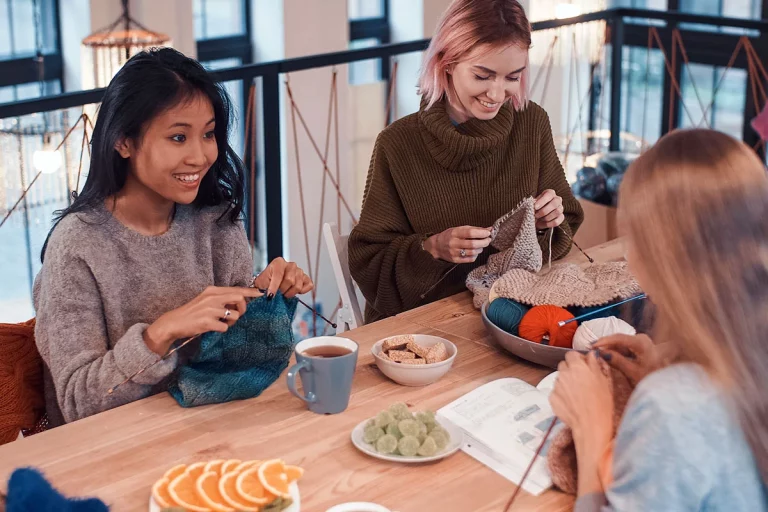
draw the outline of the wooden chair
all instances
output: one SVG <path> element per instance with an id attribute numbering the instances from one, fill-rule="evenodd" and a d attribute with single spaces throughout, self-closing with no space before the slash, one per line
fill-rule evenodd
<path id="1" fill-rule="evenodd" d="M 341 299 L 341 304 L 336 321 L 337 325 L 337 334 L 359 327 L 363 325 L 363 318 L 361 307 L 356 288 L 349 269 L 347 243 L 348 235 L 340 235 L 337 225 L 333 223 L 324 223 L 323 234 Z"/>

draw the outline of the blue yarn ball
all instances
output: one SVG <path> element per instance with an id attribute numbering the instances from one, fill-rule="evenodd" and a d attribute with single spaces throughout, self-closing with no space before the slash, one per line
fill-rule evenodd
<path id="1" fill-rule="evenodd" d="M 576 177 L 578 182 L 587 182 L 594 178 L 597 174 L 596 168 L 592 167 L 584 167 L 577 171 Z"/>
<path id="2" fill-rule="evenodd" d="M 606 191 L 610 196 L 612 205 L 616 207 L 618 200 L 619 189 L 624 175 L 624 173 L 618 173 L 609 177 L 606 182 Z"/>
<path id="3" fill-rule="evenodd" d="M 604 194 L 606 189 L 606 179 L 604 175 L 599 173 L 593 168 L 585 167 L 578 171 L 577 178 L 579 196 L 589 200 L 597 202 Z"/>
<path id="4" fill-rule="evenodd" d="M 629 165 L 629 161 L 622 153 L 616 152 L 605 154 L 601 159 L 600 159 L 596 167 L 597 172 L 603 175 L 607 178 L 617 174 L 623 174 Z"/>
<path id="5" fill-rule="evenodd" d="M 510 299 L 504 298 L 496 298 L 488 307 L 486 313 L 491 322 L 504 331 L 517 336 L 519 324 L 524 316 L 528 311 L 530 307 Z"/>

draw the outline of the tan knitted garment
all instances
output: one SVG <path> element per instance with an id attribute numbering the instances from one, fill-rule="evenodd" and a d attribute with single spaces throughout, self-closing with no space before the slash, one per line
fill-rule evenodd
<path id="1" fill-rule="evenodd" d="M 479 267 L 470 272 L 466 280 L 466 286 L 474 295 L 473 304 L 479 310 L 487 300 L 492 286 L 496 280 L 510 270 L 517 269 L 525 273 L 536 273 L 542 268 L 542 252 L 536 234 L 534 210 L 535 200 L 531 197 L 527 197 L 515 209 L 501 217 L 494 223 L 491 233 L 492 241 L 491 245 L 500 251 L 490 256 L 487 264 Z"/>
<path id="2" fill-rule="evenodd" d="M 578 475 L 577 459 L 572 430 L 566 425 L 558 431 L 553 438 L 547 452 L 547 464 L 554 485 L 566 493 L 576 495 L 578 488 Z M 599 363 L 604 374 L 610 376 L 610 381 L 614 403 L 613 434 L 614 439 L 634 387 L 623 373 L 611 367 L 601 359 Z M 612 452 L 603 455 L 609 458 L 601 461 L 600 476 L 603 483 L 612 479 L 611 468 Z"/>
<path id="3" fill-rule="evenodd" d="M 614 300 L 628 298 L 641 293 L 640 286 L 628 270 L 627 263 L 622 261 L 597 264 L 582 268 L 575 264 L 565 263 L 554 264 L 551 269 L 537 274 L 521 269 L 513 269 L 503 274 L 493 285 L 493 296 L 508 298 L 529 305 L 553 305 L 563 307 L 577 306 L 588 307 L 604 305 Z"/>

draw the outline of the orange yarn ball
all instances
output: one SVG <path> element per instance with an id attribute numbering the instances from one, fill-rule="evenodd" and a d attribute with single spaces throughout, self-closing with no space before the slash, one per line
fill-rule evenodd
<path id="1" fill-rule="evenodd" d="M 572 322 L 560 327 L 557 322 L 573 319 L 575 317 L 566 310 L 560 307 L 549 305 L 537 306 L 528 311 L 519 324 L 519 333 L 522 338 L 534 342 L 541 343 L 546 335 L 549 337 L 549 345 L 565 348 L 572 348 L 572 344 L 573 338 L 578 326 L 576 322 Z"/>

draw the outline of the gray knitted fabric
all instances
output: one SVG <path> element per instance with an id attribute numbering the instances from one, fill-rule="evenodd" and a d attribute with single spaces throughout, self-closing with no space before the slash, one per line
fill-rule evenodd
<path id="1" fill-rule="evenodd" d="M 478 310 L 487 301 L 491 287 L 497 279 L 509 271 L 515 269 L 527 274 L 535 275 L 542 267 L 542 253 L 536 234 L 534 210 L 535 201 L 531 196 L 521 202 L 517 207 L 497 220 L 491 230 L 492 246 L 500 251 L 490 256 L 487 264 L 479 267 L 470 272 L 466 280 L 466 286 L 474 295 L 473 304 Z"/>
<path id="2" fill-rule="evenodd" d="M 571 263 L 554 264 L 550 270 L 538 274 L 522 269 L 513 269 L 503 274 L 493 285 L 493 295 L 514 300 L 527 305 L 553 305 L 563 307 L 577 306 L 584 307 L 601 306 L 614 300 L 628 298 L 643 292 L 635 279 L 629 272 L 625 261 L 589 265 L 586 269 Z"/>

